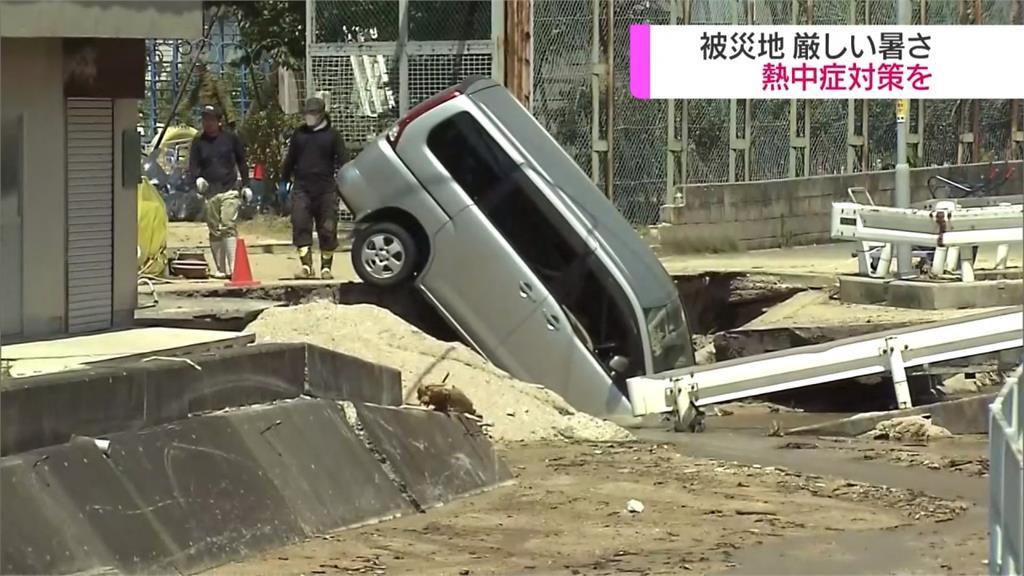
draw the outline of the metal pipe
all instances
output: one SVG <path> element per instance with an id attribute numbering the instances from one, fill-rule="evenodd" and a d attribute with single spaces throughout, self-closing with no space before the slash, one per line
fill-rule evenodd
<path id="1" fill-rule="evenodd" d="M 959 253 L 961 277 L 963 282 L 974 282 L 975 280 L 973 257 L 973 252 L 972 247 L 967 246 L 962 248 Z"/>
<path id="2" fill-rule="evenodd" d="M 959 264 L 960 254 L 960 246 L 952 246 L 948 248 L 946 260 L 946 266 L 945 271 L 949 271 L 951 272 L 956 270 Z"/>
<path id="3" fill-rule="evenodd" d="M 407 46 L 409 38 L 409 0 L 398 0 L 399 18 L 399 30 L 394 59 L 398 64 L 398 83 L 397 90 L 399 98 L 399 115 L 403 116 L 410 110 L 409 88 L 409 67 Z"/>
<path id="4" fill-rule="evenodd" d="M 897 144 L 895 168 L 895 185 L 893 205 L 899 208 L 910 208 L 910 181 L 909 166 L 907 162 L 907 144 L 909 101 L 904 99 L 897 103 Z M 913 272 L 911 265 L 912 245 L 901 243 L 896 246 L 897 277 L 902 278 L 909 277 Z M 911 12 L 910 0 L 897 0 L 897 23 L 901 26 L 907 26 L 911 24 Z"/>
<path id="5" fill-rule="evenodd" d="M 314 25 L 315 21 L 315 0 L 306 0 L 305 5 L 305 45 L 306 49 L 305 64 L 305 76 L 306 98 L 315 97 L 315 82 L 313 72 L 313 65 L 311 48 L 315 41 Z"/>
<path id="6" fill-rule="evenodd" d="M 946 266 L 948 247 L 937 247 L 935 250 L 932 262 L 931 269 L 936 275 L 940 275 L 946 268 Z"/>
<path id="7" fill-rule="evenodd" d="M 614 185 L 615 181 L 614 129 L 615 105 L 615 33 L 615 0 L 607 0 L 607 76 L 606 93 L 607 111 L 606 127 L 607 131 L 606 178 L 607 193 L 609 200 L 614 201 L 615 195 Z"/>
<path id="8" fill-rule="evenodd" d="M 873 276 L 881 278 L 885 278 L 889 276 L 891 265 L 893 250 L 893 244 L 887 242 L 882 249 L 879 257 L 879 261 L 875 269 Z"/>
<path id="9" fill-rule="evenodd" d="M 151 139 L 156 131 L 157 118 L 159 114 L 157 91 L 158 76 L 157 71 L 157 52 L 155 40 L 148 40 L 150 75 L 150 101 L 151 113 L 147 123 L 147 134 Z"/>
<path id="10" fill-rule="evenodd" d="M 999 244 L 996 250 L 995 265 L 995 269 L 1005 269 L 1007 266 L 1009 251 L 1009 244 Z"/>
<path id="11" fill-rule="evenodd" d="M 178 75 L 178 68 L 180 60 L 180 56 L 179 52 L 180 48 L 180 41 L 174 39 L 172 48 L 171 79 L 172 101 L 176 99 L 179 90 Z"/>

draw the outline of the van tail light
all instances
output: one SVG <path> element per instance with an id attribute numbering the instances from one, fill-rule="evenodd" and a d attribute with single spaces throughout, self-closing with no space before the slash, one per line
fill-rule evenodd
<path id="1" fill-rule="evenodd" d="M 412 121 L 440 105 L 461 95 L 463 93 L 456 87 L 452 87 L 422 102 L 414 107 L 404 116 L 397 121 L 386 133 L 386 139 L 393 148 L 397 147 L 398 142 L 405 129 Z"/>

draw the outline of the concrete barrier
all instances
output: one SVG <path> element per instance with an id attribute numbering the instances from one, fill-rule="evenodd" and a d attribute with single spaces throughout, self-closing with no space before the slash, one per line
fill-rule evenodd
<path id="1" fill-rule="evenodd" d="M 135 360 L 106 363 L 103 367 L 16 379 L 0 392 L 0 454 L 6 455 L 65 442 L 74 435 L 95 436 L 156 425 L 185 418 L 191 414 L 277 401 L 306 394 L 332 400 L 347 400 L 397 406 L 402 405 L 401 374 L 398 370 L 318 347 L 301 344 L 259 344 L 241 348 L 185 355 L 172 359 L 161 358 L 145 362 Z"/>
<path id="2" fill-rule="evenodd" d="M 183 356 L 176 360 L 161 359 L 145 362 L 137 360 L 109 363 L 103 367 L 29 377 L 15 380 L 0 392 L 0 453 L 6 455 L 65 442 L 74 435 L 94 436 L 150 426 L 184 418 L 193 413 L 267 402 L 300 396 L 304 392 L 305 348 L 298 343 L 254 346 Z"/>
<path id="3" fill-rule="evenodd" d="M 306 393 L 313 396 L 334 400 L 344 400 L 392 406 L 401 406 L 403 402 L 402 391 L 401 372 L 396 369 L 367 361 L 359 358 L 312 345 L 307 345 L 306 350 L 307 379 Z"/>
<path id="4" fill-rule="evenodd" d="M 4 537 L 0 541 L 0 565 L 7 574 L 60 574 L 108 570 L 124 573 L 192 573 L 333 530 L 385 519 L 436 505 L 507 482 L 512 476 L 473 422 L 428 411 L 356 404 L 354 426 L 340 406 L 331 401 L 302 398 L 189 418 L 156 427 L 112 434 L 100 441 L 80 436 L 65 444 L 38 449 L 0 459 L 0 515 Z"/>
<path id="5" fill-rule="evenodd" d="M 318 534 L 339 528 L 382 520 L 415 511 L 396 485 L 391 482 L 385 470 L 348 423 L 338 403 L 301 399 L 289 402 L 284 406 L 259 407 L 226 416 L 246 440 L 265 474 L 272 480 L 288 502 L 291 509 L 306 534 Z M 283 411 L 290 415 L 288 419 L 280 417 Z"/>
<path id="6" fill-rule="evenodd" d="M 66 445 L 0 459 L 0 571 L 5 574 L 63 574 L 81 572 L 105 566 L 114 566 L 114 559 L 87 522 L 84 514 L 77 513 L 74 505 L 60 487 L 55 485 L 47 472 L 56 460 L 47 462 L 53 455 L 62 458 L 82 450 Z M 107 465 L 102 458 L 95 458 L 94 465 L 100 467 Z M 118 479 L 107 477 L 116 483 Z"/>
<path id="7" fill-rule="evenodd" d="M 506 465 L 498 457 L 489 441 L 473 421 L 461 416 L 451 416 L 421 409 L 405 409 L 368 405 L 356 405 L 356 412 L 370 446 L 385 458 L 397 478 L 404 486 L 419 507 L 426 509 L 449 502 L 458 497 L 467 495 L 511 481 L 512 476 Z"/>

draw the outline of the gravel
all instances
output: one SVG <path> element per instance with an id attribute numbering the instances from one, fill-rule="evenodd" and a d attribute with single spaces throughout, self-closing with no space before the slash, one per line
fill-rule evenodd
<path id="1" fill-rule="evenodd" d="M 415 390 L 421 383 L 453 385 L 464 392 L 487 423 L 491 423 L 490 436 L 500 442 L 517 442 L 551 440 L 574 440 L 604 442 L 630 441 L 634 437 L 626 430 L 613 423 L 576 411 L 559 396 L 543 387 L 514 379 L 461 343 L 449 343 L 438 340 L 420 331 L 386 310 L 372 305 L 340 305 L 324 301 L 289 307 L 268 309 L 245 330 L 256 335 L 258 342 L 307 342 L 399 369 L 402 373 L 404 398 L 407 404 L 416 404 Z"/>

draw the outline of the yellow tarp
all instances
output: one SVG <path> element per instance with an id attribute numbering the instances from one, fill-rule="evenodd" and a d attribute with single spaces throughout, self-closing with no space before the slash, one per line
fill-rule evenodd
<path id="1" fill-rule="evenodd" d="M 172 170 L 174 163 L 186 167 L 192 140 L 200 131 L 189 126 L 172 126 L 167 130 L 156 154 L 157 162 L 168 175 Z M 147 154 L 152 155 L 152 148 Z"/>
<path id="2" fill-rule="evenodd" d="M 167 265 L 166 247 L 168 228 L 168 218 L 166 209 L 163 199 L 157 190 L 144 176 L 140 181 L 137 189 L 138 207 L 138 259 L 137 263 L 139 275 L 163 276 Z"/>

